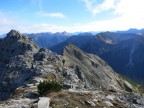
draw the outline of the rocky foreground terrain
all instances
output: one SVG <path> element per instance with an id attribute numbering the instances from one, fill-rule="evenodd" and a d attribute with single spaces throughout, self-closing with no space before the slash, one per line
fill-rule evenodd
<path id="1" fill-rule="evenodd" d="M 144 108 L 144 98 L 142 93 L 138 91 L 137 87 L 132 85 L 115 72 L 113 70 L 110 66 L 96 55 L 88 54 L 84 52 L 75 46 L 71 44 L 65 47 L 63 52 L 63 56 L 58 55 L 46 49 L 40 48 L 35 44 L 27 37 L 14 30 L 11 30 L 6 37 L 0 40 L 0 101 L 0 108 L 83 108 L 130 108 Z M 38 93 L 37 86 L 42 80 L 52 80 L 60 82 L 64 88 L 59 92 L 52 92 L 47 94 L 43 96 Z"/>

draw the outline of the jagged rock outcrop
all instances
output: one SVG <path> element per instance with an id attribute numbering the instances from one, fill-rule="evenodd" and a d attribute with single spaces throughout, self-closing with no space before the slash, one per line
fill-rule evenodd
<path id="1" fill-rule="evenodd" d="M 0 43 L 0 95 L 0 99 L 4 99 L 8 97 L 15 88 L 19 86 L 24 84 L 25 81 L 31 78 L 34 74 L 34 70 L 32 68 L 31 70 L 33 58 L 33 54 L 37 52 L 39 49 L 33 42 L 23 35 L 18 32 L 19 31 L 11 30 L 7 35 Z"/>
<path id="2" fill-rule="evenodd" d="M 48 76 L 46 76 L 49 71 L 51 71 L 49 65 L 47 64 L 55 64 L 61 62 L 60 57 L 50 51 L 45 49 L 41 49 L 36 45 L 27 37 L 21 34 L 17 31 L 13 30 L 11 30 L 4 39 L 1 40 L 0 45 L 0 88 L 0 99 L 5 99 L 9 97 L 17 87 L 24 85 L 27 81 L 31 80 L 34 76 L 38 76 L 39 75 L 47 77 Z"/>

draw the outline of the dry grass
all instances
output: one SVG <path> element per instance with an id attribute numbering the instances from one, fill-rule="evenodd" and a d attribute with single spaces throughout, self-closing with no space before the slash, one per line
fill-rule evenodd
<path id="1" fill-rule="evenodd" d="M 48 73 L 47 79 L 51 81 L 57 81 L 57 78 L 55 74 L 53 73 Z"/>
<path id="2" fill-rule="evenodd" d="M 124 104 L 121 102 L 117 100 L 112 100 L 114 101 L 108 100 L 109 101 L 115 106 L 111 107 L 108 107 L 104 102 L 104 100 L 96 101 L 98 102 L 92 101 L 94 102 L 96 106 L 93 107 L 88 104 L 86 104 L 86 101 L 95 99 L 99 100 L 99 99 L 94 97 L 92 93 L 80 93 L 68 92 L 65 90 L 61 90 L 60 92 L 56 93 L 53 92 L 48 95 L 49 98 L 50 96 L 51 100 L 50 106 L 53 108 L 76 108 L 74 107 L 83 108 L 105 108 L 103 107 L 108 108 L 125 108 Z"/>
<path id="3" fill-rule="evenodd" d="M 83 108 L 90 108 L 90 106 L 85 104 L 85 101 L 91 99 L 92 95 L 91 93 L 70 93 L 65 90 L 61 90 L 60 92 L 56 93 L 52 92 L 54 93 L 51 93 L 48 95 L 51 99 L 51 106 L 54 108 L 62 108 L 66 106 L 68 107 L 66 108 L 76 108 L 74 107 Z"/>

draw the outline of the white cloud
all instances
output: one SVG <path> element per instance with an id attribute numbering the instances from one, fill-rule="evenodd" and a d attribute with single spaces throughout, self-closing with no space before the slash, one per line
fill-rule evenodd
<path id="1" fill-rule="evenodd" d="M 118 0 L 105 0 L 101 3 L 99 4 L 98 5 L 97 0 L 81 0 L 85 3 L 85 7 L 94 15 L 95 15 L 103 11 L 106 11 L 110 9 L 114 9 L 116 6 L 118 2 Z"/>
<path id="2" fill-rule="evenodd" d="M 144 5 L 143 7 L 144 1 L 142 0 L 120 0 L 120 1 L 116 8 L 115 9 L 115 13 L 118 14 L 123 15 L 121 16 L 134 17 L 132 18 L 140 17 L 144 17 L 144 13 L 143 15 L 144 11 Z"/>
<path id="3" fill-rule="evenodd" d="M 33 24 L 26 22 L 24 22 L 19 19 L 15 18 L 10 15 L 9 15 L 6 13 L 0 11 L 0 19 L 1 17 L 0 24 L 0 34 L 7 33 L 12 29 L 14 29 L 18 30 L 23 33 L 28 33 L 43 32 L 49 32 L 47 31 L 55 32 L 59 31 L 61 32 L 68 29 L 66 28 L 68 27 L 63 26 L 60 26 L 52 24 Z M 53 14 L 52 17 L 57 17 L 64 18 L 60 15 L 62 14 Z"/>
<path id="4" fill-rule="evenodd" d="M 86 24 L 84 24 L 88 26 L 86 27 L 89 28 L 91 30 L 101 30 L 99 31 L 108 30 L 125 30 L 131 28 L 140 28 L 138 29 L 144 28 L 144 5 L 143 7 L 144 1 L 142 0 L 105 0 L 100 4 L 95 5 L 97 0 L 83 0 L 85 3 L 86 8 L 93 14 L 96 15 L 98 13 L 112 9 L 113 9 L 113 13 L 111 14 L 117 15 L 117 17 L 109 20 L 93 21 Z"/>
<path id="5" fill-rule="evenodd" d="M 127 30 L 127 29 L 136 27 L 137 28 L 142 28 L 144 27 L 142 23 L 140 22 L 130 23 L 132 22 L 128 20 L 130 19 L 128 19 L 124 21 L 126 22 L 122 23 L 123 22 L 123 18 L 116 18 L 118 19 L 114 19 L 102 21 L 94 21 L 82 24 L 75 24 L 67 26 L 57 25 L 45 23 L 46 24 L 33 24 L 35 25 L 28 24 L 24 24 L 12 26 L 7 26 L 9 27 L 5 26 L 1 28 L 3 29 L 0 29 L 0 33 L 2 30 L 2 33 L 6 33 L 10 31 L 10 29 L 14 29 L 18 30 L 23 33 L 31 33 L 48 32 L 61 32 L 65 31 L 70 32 L 76 32 L 80 31 L 84 32 L 93 31 L 103 31 L 120 30 Z"/>
<path id="6" fill-rule="evenodd" d="M 144 13 L 143 15 L 144 11 L 144 5 L 143 7 L 144 1 L 142 0 L 120 0 L 120 1 L 116 8 L 115 9 L 114 13 L 120 15 L 119 17 L 119 21 L 122 21 L 120 22 L 126 25 L 129 25 L 130 28 L 130 26 L 133 27 L 140 28 L 144 27 L 143 25 L 144 21 Z"/>
<path id="7" fill-rule="evenodd" d="M 37 12 L 36 15 L 42 17 L 48 17 L 55 18 L 59 18 L 63 19 L 67 17 L 62 13 L 50 13 L 39 11 L 41 12 Z"/>
<path id="8" fill-rule="evenodd" d="M 45 23 L 47 24 L 42 24 L 28 25 L 27 26 L 25 25 L 20 26 L 19 25 L 18 30 L 24 33 L 34 33 L 47 32 L 61 32 L 65 30 L 67 28 L 65 26 L 61 26 L 50 24 L 49 24 Z"/>
<path id="9" fill-rule="evenodd" d="M 75 24 L 67 26 L 58 25 L 48 24 L 47 23 L 45 24 L 29 25 L 25 25 L 17 27 L 17 29 L 21 31 L 22 32 L 31 33 L 46 32 L 50 31 L 51 32 L 61 32 L 65 31 L 70 32 L 75 32 L 82 31 L 80 32 L 96 31 L 104 31 L 119 30 L 126 30 L 132 27 L 136 27 L 136 25 L 138 29 L 141 25 L 141 28 L 144 27 L 143 25 L 142 27 L 142 23 L 139 27 L 140 22 L 139 24 L 132 23 L 134 24 L 128 22 L 126 23 L 120 23 L 124 20 L 120 18 L 121 19 L 117 18 L 119 19 L 108 20 L 102 21 L 95 21 L 82 24 Z"/>
<path id="10" fill-rule="evenodd" d="M 83 1 L 85 3 L 85 7 L 89 10 L 91 10 L 92 6 L 93 3 L 97 1 L 95 0 L 80 0 Z"/>
<path id="11" fill-rule="evenodd" d="M 104 2 L 93 8 L 91 9 L 93 10 L 91 10 L 94 15 L 103 11 L 108 11 L 106 10 L 114 9 L 116 4 L 115 5 L 115 0 L 105 0 Z"/>

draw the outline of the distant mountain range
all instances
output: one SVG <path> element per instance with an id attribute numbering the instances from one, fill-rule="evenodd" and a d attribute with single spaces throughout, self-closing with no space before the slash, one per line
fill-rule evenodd
<path id="1" fill-rule="evenodd" d="M 124 31 L 116 31 L 119 33 L 144 33 L 144 29 L 139 29 L 131 28 L 131 29 Z"/>
<path id="2" fill-rule="evenodd" d="M 58 33 L 43 33 L 29 34 L 24 34 L 26 35 L 34 41 L 34 43 L 35 43 L 41 47 L 45 48 L 49 48 L 64 41 L 69 38 L 72 34 L 65 32 L 60 32 L 62 33 L 56 32 Z"/>

